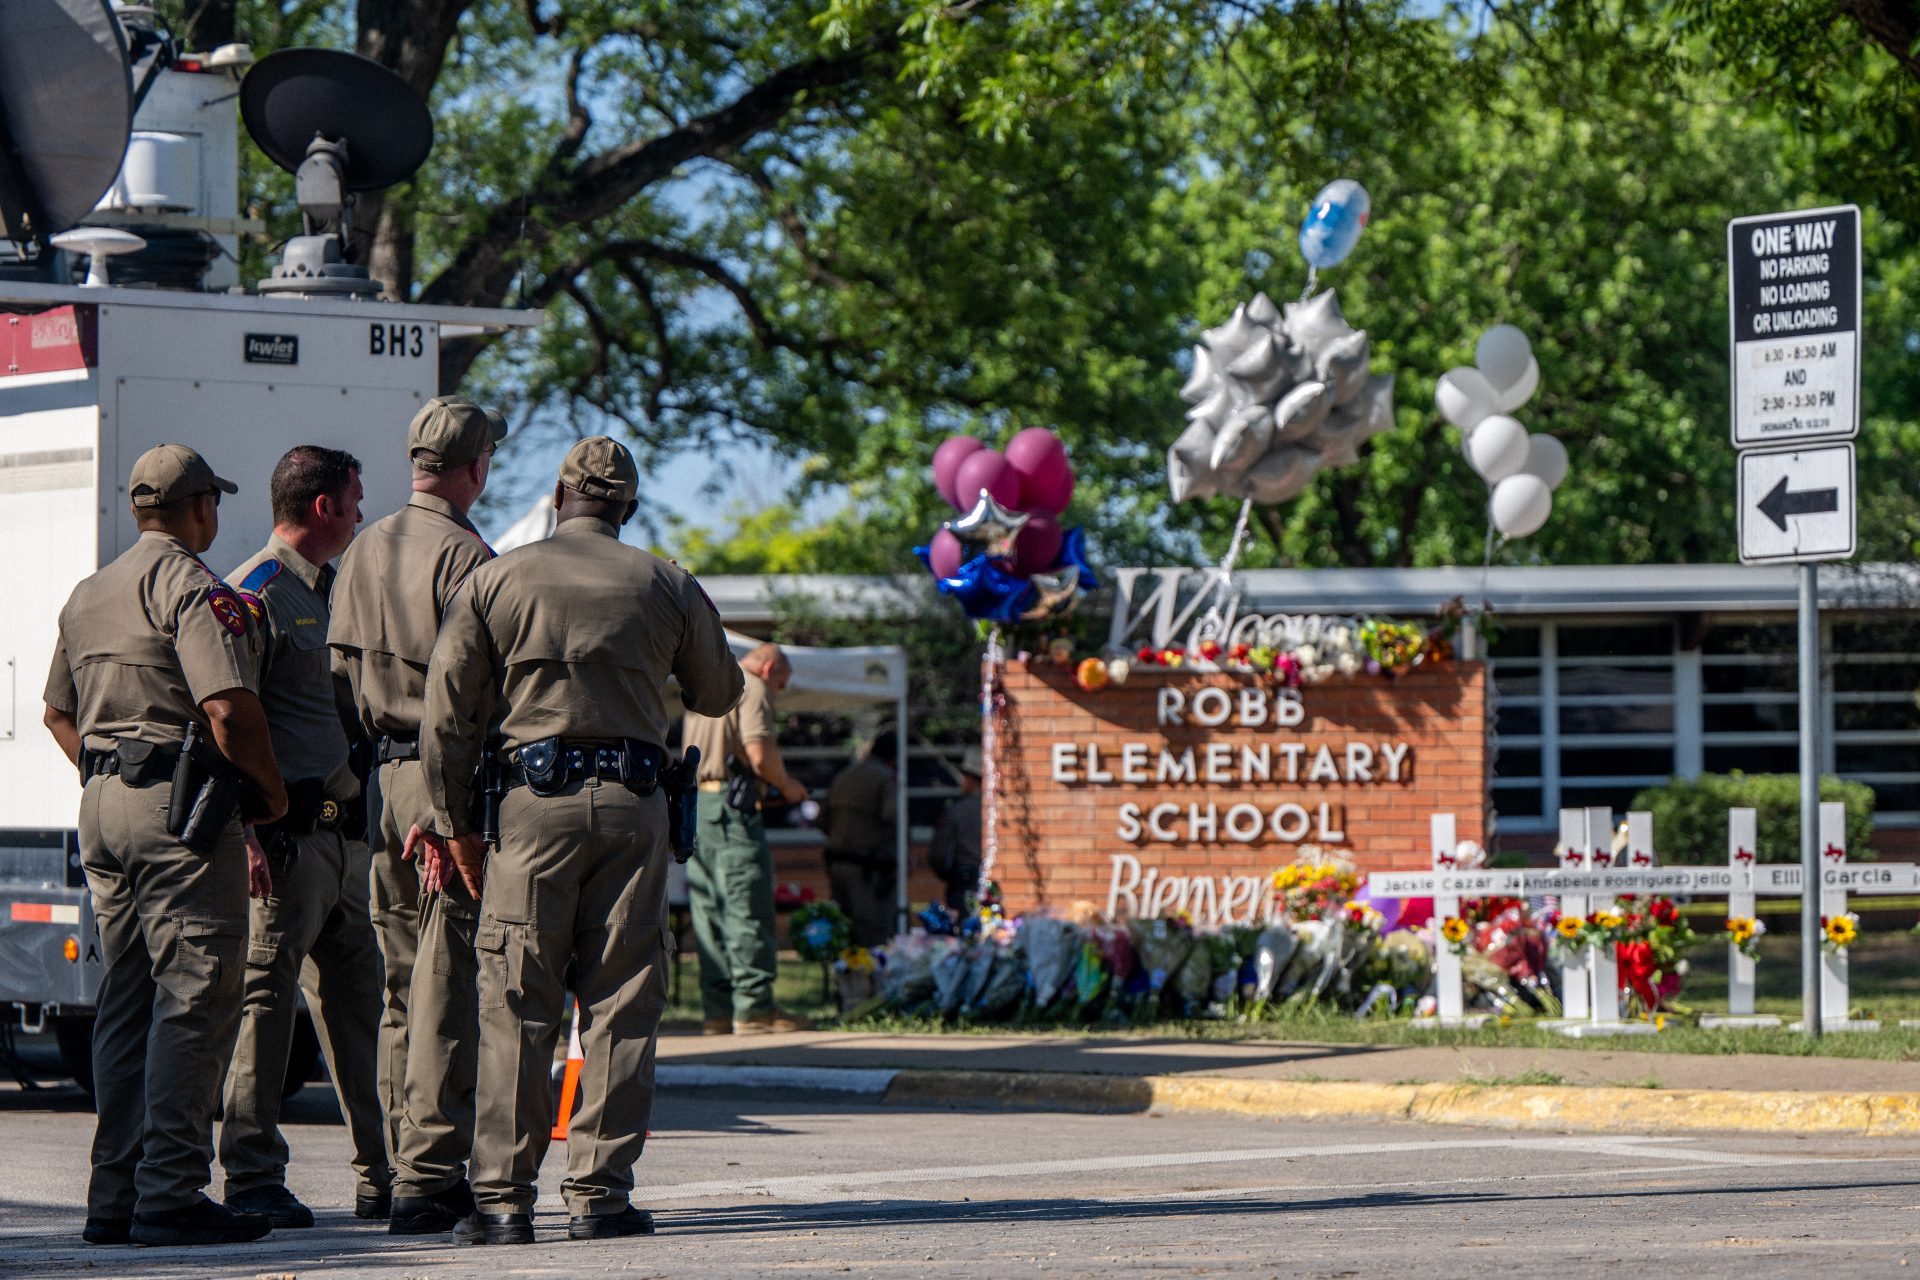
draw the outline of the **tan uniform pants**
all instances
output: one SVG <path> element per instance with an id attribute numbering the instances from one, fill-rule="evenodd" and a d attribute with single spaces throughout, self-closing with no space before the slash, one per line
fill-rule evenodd
<path id="1" fill-rule="evenodd" d="M 456 876 L 445 892 L 422 899 L 417 863 L 400 858 L 411 825 L 430 825 L 432 807 L 418 761 L 394 761 L 380 768 L 380 843 L 372 854 L 371 892 L 375 930 L 386 967 L 379 1080 L 387 1111 L 396 1196 L 427 1196 L 447 1189 L 465 1177 L 474 1124 L 474 1080 L 477 1031 L 473 942 L 477 908 Z"/>
<path id="2" fill-rule="evenodd" d="M 98 998 L 93 1053 L 98 1121 L 93 1148 L 88 1215 L 118 1219 L 196 1204 L 209 1182 L 215 1107 L 233 1047 L 239 1012 L 248 911 L 246 858 L 240 824 L 235 820 L 208 857 L 189 851 L 165 832 L 169 787 L 163 782 L 136 789 L 114 775 L 89 781 L 83 793 L 79 824 L 81 851 L 106 968 Z"/>
<path id="3" fill-rule="evenodd" d="M 241 1025 L 227 1082 L 219 1146 L 227 1196 L 268 1186 L 284 1186 L 289 1150 L 279 1128 L 284 1079 L 302 990 L 352 1142 L 358 1194 L 373 1195 L 385 1189 L 393 1179 L 386 1144 L 386 1122 L 375 1077 L 381 1004 L 380 958 L 369 916 L 369 853 L 365 843 L 344 841 L 337 832 L 321 831 L 298 838 L 298 853 L 289 866 L 275 865 L 273 895 L 252 903 Z"/>
<path id="4" fill-rule="evenodd" d="M 654 1101 L 655 1034 L 665 1007 L 672 937 L 665 919 L 669 860 L 664 796 L 639 797 L 617 783 L 590 780 L 560 795 L 543 798 L 517 787 L 502 802 L 502 845 L 487 861 L 479 939 L 481 1030 L 477 1123 L 473 1151 L 474 1193 L 483 1212 L 531 1212 L 553 1120 L 550 1074 L 565 1006 L 565 973 L 572 962 L 585 1060 L 568 1135 L 568 1174 L 562 1190 L 573 1216 L 617 1213 L 626 1206 Z"/>

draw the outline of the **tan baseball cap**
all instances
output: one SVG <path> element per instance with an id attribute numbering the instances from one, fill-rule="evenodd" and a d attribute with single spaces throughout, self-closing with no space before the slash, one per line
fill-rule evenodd
<path id="1" fill-rule="evenodd" d="M 147 451 L 134 464 L 129 483 L 129 493 L 134 506 L 144 508 L 157 506 L 217 490 L 229 494 L 237 494 L 237 484 L 216 475 L 201 455 L 191 447 L 177 444 L 162 444 Z"/>
<path id="2" fill-rule="evenodd" d="M 637 466 L 630 452 L 618 442 L 607 436 L 599 435 L 580 440 L 568 451 L 560 471 L 559 483 L 590 498 L 616 502 L 628 502 L 637 494 L 638 477 Z"/>
<path id="3" fill-rule="evenodd" d="M 453 469 L 469 464 L 492 450 L 508 434 L 504 415 L 479 405 L 462 394 L 431 398 L 416 414 L 409 425 L 408 452 L 416 464 L 429 471 Z M 437 457 L 434 461 L 421 460 L 417 455 L 420 450 L 431 450 Z"/>

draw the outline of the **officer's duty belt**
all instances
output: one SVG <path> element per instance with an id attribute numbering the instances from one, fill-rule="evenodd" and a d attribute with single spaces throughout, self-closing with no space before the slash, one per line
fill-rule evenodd
<path id="1" fill-rule="evenodd" d="M 417 739 L 398 739 L 388 736 L 382 736 L 378 742 L 376 750 L 376 763 L 383 764 L 394 761 L 405 761 L 418 760 L 420 756 L 420 747 Z"/>
<path id="2" fill-rule="evenodd" d="M 158 782 L 171 780 L 181 757 L 178 747 L 148 743 L 143 741 L 123 738 L 117 740 L 116 747 L 107 751 L 83 747 L 80 763 L 82 785 L 96 777 L 121 775 L 129 786 L 142 787 Z"/>
<path id="3" fill-rule="evenodd" d="M 631 739 L 606 744 L 584 743 L 575 744 L 556 737 L 533 742 L 516 750 L 502 769 L 504 789 L 526 786 L 537 795 L 553 795 L 576 783 L 590 778 L 620 783 L 640 795 L 650 795 L 657 789 L 662 771 L 669 762 L 665 751 L 653 744 Z"/>

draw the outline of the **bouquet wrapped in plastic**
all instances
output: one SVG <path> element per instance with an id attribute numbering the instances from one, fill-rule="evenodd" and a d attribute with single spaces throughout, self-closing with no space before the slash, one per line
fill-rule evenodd
<path id="1" fill-rule="evenodd" d="M 1147 976 L 1146 990 L 1135 1012 L 1155 1013 L 1168 982 L 1180 969 L 1194 948 L 1192 932 L 1180 922 L 1163 918 L 1132 922 L 1129 929 L 1140 966 Z"/>
<path id="2" fill-rule="evenodd" d="M 1038 913 L 1022 918 L 1020 935 L 1027 959 L 1033 1005 L 1037 1009 L 1046 1009 L 1072 982 L 1081 951 L 1079 931 L 1071 924 L 1048 913 Z"/>

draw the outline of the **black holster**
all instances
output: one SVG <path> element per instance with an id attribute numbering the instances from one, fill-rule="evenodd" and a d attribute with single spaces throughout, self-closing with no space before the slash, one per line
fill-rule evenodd
<path id="1" fill-rule="evenodd" d="M 307 778 L 287 783 L 288 811 L 276 822 L 256 824 L 254 833 L 276 869 L 291 866 L 298 854 L 298 838 L 313 834 L 317 829 L 326 797 L 326 780 L 319 778 Z"/>
<path id="2" fill-rule="evenodd" d="M 725 798 L 727 806 L 745 815 L 752 815 L 760 811 L 758 778 L 750 762 L 739 756 L 729 754 L 726 759 L 727 783 Z"/>
<path id="3" fill-rule="evenodd" d="M 681 761 L 667 765 L 661 772 L 660 781 L 668 807 L 668 826 L 670 846 L 674 860 L 683 864 L 689 861 L 696 851 L 698 814 L 696 801 L 698 767 L 701 756 L 699 748 L 689 746 Z"/>
<path id="4" fill-rule="evenodd" d="M 477 820 L 476 825 L 489 849 L 498 849 L 501 837 L 501 807 L 507 783 L 505 766 L 496 758 L 500 743 L 496 739 L 488 743 L 476 768 L 473 789 Z"/>
<path id="5" fill-rule="evenodd" d="M 167 818 L 167 830 L 186 847 L 204 856 L 212 854 L 230 823 L 242 809 L 250 787 L 247 781 L 201 733 L 197 724 L 190 721 L 174 771 Z"/>

